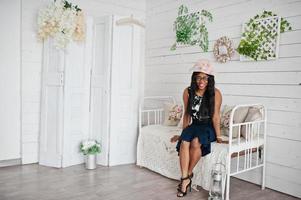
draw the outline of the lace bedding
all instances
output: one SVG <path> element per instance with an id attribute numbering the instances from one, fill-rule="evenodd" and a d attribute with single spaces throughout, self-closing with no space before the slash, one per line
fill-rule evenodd
<path id="1" fill-rule="evenodd" d="M 176 126 L 152 125 L 141 127 L 141 131 L 138 139 L 137 152 L 137 165 L 148 168 L 149 169 L 169 178 L 179 180 L 181 175 L 180 170 L 179 160 L 178 153 L 176 150 L 176 143 L 171 143 L 170 138 L 174 135 L 180 135 L 182 130 Z M 226 166 L 227 156 L 228 151 L 227 148 L 227 144 L 218 144 L 213 142 L 211 146 L 211 153 L 201 159 L 195 167 L 194 172 L 193 184 L 200 186 L 205 190 L 209 190 L 211 173 L 211 170 L 214 164 L 220 162 Z"/>

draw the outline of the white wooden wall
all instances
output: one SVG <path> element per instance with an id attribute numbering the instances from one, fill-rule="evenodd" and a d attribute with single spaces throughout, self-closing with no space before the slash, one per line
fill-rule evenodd
<path id="1" fill-rule="evenodd" d="M 187 0 L 183 1 L 169 0 L 148 0 L 146 6 L 146 50 L 145 95 L 173 95 L 181 102 L 184 88 L 189 85 L 191 75 L 188 70 L 198 58 L 204 58 L 214 60 L 212 50 L 214 42 L 220 37 L 225 35 L 231 38 L 237 47 L 241 33 L 241 24 L 264 9 L 271 10 L 284 17 L 291 23 L 294 30 L 281 34 L 279 59 L 275 61 L 249 62 L 240 62 L 237 53 L 228 64 L 213 63 L 217 72 L 216 79 L 216 85 L 221 91 L 223 95 L 223 104 L 252 103 L 258 102 L 264 104 L 268 110 L 267 166 L 266 177 L 267 187 L 296 196 L 301 197 L 301 158 L 300 154 L 301 150 L 301 60 L 301 1 L 297 0 L 225 0 Z M 208 9 L 214 15 L 214 22 L 208 25 L 210 45 L 208 53 L 201 52 L 199 47 L 180 48 L 175 51 L 169 50 L 175 39 L 175 34 L 173 30 L 173 23 L 177 15 L 178 8 L 181 4 L 185 4 L 192 10 Z M 247 175 L 243 178 L 252 178 L 252 182 L 259 182 L 259 172 Z"/>
<path id="2" fill-rule="evenodd" d="M 21 54 L 22 58 L 21 62 L 22 76 L 22 120 L 21 125 L 22 129 L 21 133 L 22 137 L 22 163 L 25 164 L 38 162 L 38 148 L 40 121 L 40 107 L 41 85 L 42 53 L 42 43 L 37 42 L 36 33 L 36 28 L 38 9 L 46 6 L 51 0 L 22 0 L 21 18 L 22 20 L 21 33 L 22 31 L 21 42 L 22 50 Z M 73 2 L 84 10 L 86 15 L 97 17 L 111 14 L 124 15 L 128 15 L 132 14 L 137 17 L 144 19 L 145 17 L 145 0 L 91 0 L 87 1 L 83 0 L 70 0 Z"/>
<path id="3" fill-rule="evenodd" d="M 0 166 L 2 161 L 3 165 L 8 165 L 7 161 L 15 161 L 12 163 L 20 163 L 20 143 L 20 107 L 21 97 L 20 90 L 21 74 L 20 61 L 21 63 L 20 54 L 21 47 L 20 44 L 20 11 L 21 5 L 20 0 L 0 0 L 0 22 L 1 26 L 0 49 L 0 95 L 1 93 L 0 102 Z"/>

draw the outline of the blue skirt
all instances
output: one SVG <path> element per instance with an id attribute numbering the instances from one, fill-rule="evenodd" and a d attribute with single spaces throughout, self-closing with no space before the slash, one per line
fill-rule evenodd
<path id="1" fill-rule="evenodd" d="M 184 141 L 191 142 L 197 136 L 201 145 L 202 156 L 205 156 L 211 152 L 211 142 L 216 141 L 216 137 L 215 130 L 211 121 L 209 122 L 202 123 L 198 122 L 194 122 L 184 129 L 183 130 L 180 137 L 176 147 L 176 151 L 180 152 L 180 146 L 182 141 Z"/>

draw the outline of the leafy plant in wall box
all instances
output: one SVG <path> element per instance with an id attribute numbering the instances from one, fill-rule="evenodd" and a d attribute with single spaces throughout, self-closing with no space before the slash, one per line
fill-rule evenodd
<path id="1" fill-rule="evenodd" d="M 176 33 L 176 42 L 172 45 L 171 50 L 175 50 L 179 45 L 184 45 L 182 46 L 189 45 L 187 46 L 199 45 L 204 52 L 208 51 L 208 47 L 209 43 L 208 38 L 208 31 L 206 25 L 207 21 L 212 22 L 213 18 L 211 13 L 207 10 L 203 10 L 200 12 L 189 13 L 187 7 L 183 5 L 179 6 L 178 15 L 174 23 L 174 30 Z"/>
<path id="2" fill-rule="evenodd" d="M 276 58 L 278 41 L 279 39 L 279 34 L 292 29 L 289 22 L 283 18 L 278 16 L 270 11 L 265 11 L 261 14 L 257 15 L 252 18 L 244 25 L 244 29 L 242 34 L 242 38 L 237 49 L 238 53 L 242 55 L 246 56 L 254 60 L 264 60 Z"/>

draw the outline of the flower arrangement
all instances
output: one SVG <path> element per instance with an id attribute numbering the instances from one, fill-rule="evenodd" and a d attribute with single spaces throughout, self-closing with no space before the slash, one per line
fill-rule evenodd
<path id="1" fill-rule="evenodd" d="M 199 45 L 201 49 L 205 52 L 209 51 L 208 50 L 209 43 L 208 36 L 208 31 L 206 25 L 207 21 L 211 22 L 213 21 L 213 17 L 211 13 L 207 10 L 203 10 L 200 12 L 188 13 L 188 9 L 186 6 L 182 5 L 179 8 L 178 12 L 178 16 L 175 21 L 174 24 L 174 29 L 176 33 L 176 41 L 169 50 L 176 50 L 178 44 L 179 45 Z"/>
<path id="2" fill-rule="evenodd" d="M 182 115 L 182 107 L 178 105 L 174 105 L 171 109 L 168 114 L 169 114 L 168 119 L 170 120 L 179 121 L 181 119 Z"/>
<path id="3" fill-rule="evenodd" d="M 93 155 L 101 152 L 101 146 L 99 142 L 95 140 L 84 140 L 86 141 L 82 141 L 80 145 L 80 152 L 81 152 L 85 155 Z"/>
<path id="4" fill-rule="evenodd" d="M 82 11 L 77 5 L 75 6 L 65 0 L 56 0 L 45 8 L 40 10 L 38 16 L 38 38 L 41 42 L 49 37 L 53 37 L 55 46 L 59 49 L 64 49 L 68 43 L 72 40 L 77 41 L 83 41 L 85 37 L 85 31 L 84 16 Z"/>

